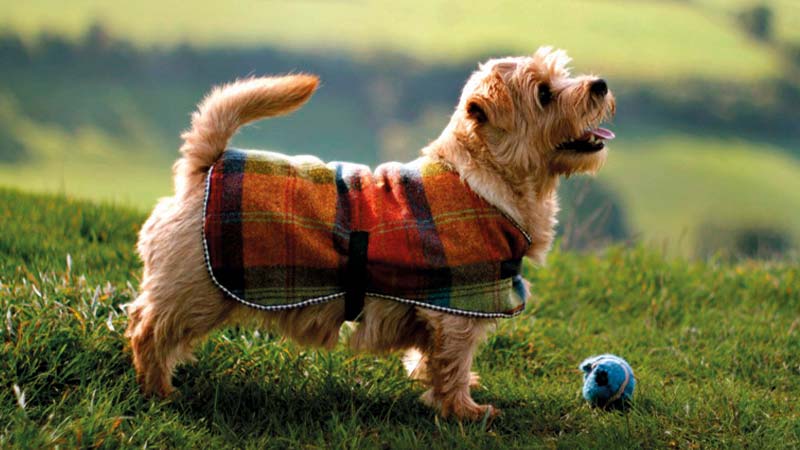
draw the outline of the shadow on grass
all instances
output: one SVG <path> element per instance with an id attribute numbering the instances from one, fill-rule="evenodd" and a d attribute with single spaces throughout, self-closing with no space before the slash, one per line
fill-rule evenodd
<path id="1" fill-rule="evenodd" d="M 577 435 L 586 430 L 582 420 L 593 413 L 576 396 L 573 401 L 564 401 L 565 396 L 570 397 L 570 393 L 558 391 L 544 397 L 531 396 L 523 398 L 498 390 L 477 389 L 473 393 L 478 403 L 491 403 L 502 410 L 502 415 L 493 421 L 488 431 L 479 423 L 462 423 L 455 419 L 442 419 L 417 399 L 425 388 L 398 375 L 376 374 L 376 378 L 363 382 L 350 374 L 346 368 L 336 368 L 326 377 L 304 383 L 302 369 L 292 374 L 294 379 L 271 379 L 244 373 L 225 375 L 223 370 L 203 364 L 181 367 L 175 377 L 176 387 L 181 393 L 167 406 L 188 421 L 200 425 L 232 442 L 279 437 L 290 442 L 322 442 L 338 430 L 365 438 L 376 432 L 382 437 L 369 441 L 385 442 L 394 440 L 385 433 L 412 433 L 422 442 L 438 442 L 442 439 L 458 441 L 468 435 L 478 443 L 514 442 L 520 437 L 533 435 L 546 440 L 569 434 Z"/>
<path id="2" fill-rule="evenodd" d="M 181 367 L 175 377 L 176 387 L 180 392 L 169 406 L 181 415 L 198 423 L 204 423 L 215 431 L 235 436 L 272 435 L 291 435 L 296 431 L 303 433 L 306 439 L 309 435 L 329 433 L 337 424 L 346 423 L 365 429 L 386 425 L 418 427 L 423 424 L 433 424 L 434 413 L 417 400 L 423 390 L 404 379 L 382 379 L 389 386 L 374 390 L 346 374 L 332 374 L 326 379 L 303 382 L 304 373 L 297 371 L 295 380 L 276 380 L 239 374 L 228 376 L 205 366 Z"/>

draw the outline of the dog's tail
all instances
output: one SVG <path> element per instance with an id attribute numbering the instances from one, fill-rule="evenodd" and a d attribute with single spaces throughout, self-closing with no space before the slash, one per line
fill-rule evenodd
<path id="1" fill-rule="evenodd" d="M 208 168 L 215 163 L 227 147 L 229 141 L 239 128 L 248 123 L 262 118 L 286 114 L 297 109 L 309 99 L 318 85 L 318 78 L 312 75 L 298 74 L 278 77 L 252 78 L 217 87 L 211 91 L 199 105 L 197 111 L 193 113 L 191 128 L 182 134 L 184 142 L 180 150 L 183 156 L 173 165 L 176 193 L 180 194 L 203 180 Z"/>

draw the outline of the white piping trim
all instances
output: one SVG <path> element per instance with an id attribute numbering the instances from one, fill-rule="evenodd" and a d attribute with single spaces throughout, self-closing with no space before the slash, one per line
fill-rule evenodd
<path id="1" fill-rule="evenodd" d="M 279 311 L 286 310 L 319 304 L 344 296 L 346 292 L 339 292 L 318 297 L 310 298 L 296 303 L 277 305 L 266 305 L 250 302 L 234 294 L 218 281 L 214 274 L 211 264 L 206 232 L 206 224 L 207 210 L 210 193 L 210 184 L 214 165 L 209 168 L 206 180 L 205 192 L 202 215 L 202 224 L 201 232 L 204 250 L 204 258 L 207 271 L 214 284 L 229 297 L 247 306 L 264 311 Z M 521 314 L 525 308 L 525 300 L 523 299 L 522 307 L 512 313 L 489 313 L 473 311 L 459 310 L 395 296 L 370 292 L 366 292 L 365 296 L 391 300 L 414 306 L 452 314 L 476 318 L 510 318 Z M 513 225 L 519 229 L 530 243 L 530 238 L 524 230 L 520 227 L 509 217 L 503 214 Z"/>
<path id="2" fill-rule="evenodd" d="M 480 318 L 509 318 L 517 316 L 524 311 L 525 302 L 523 301 L 521 308 L 511 313 L 487 313 L 483 312 L 454 309 L 426 303 L 415 300 L 383 294 L 368 292 L 364 295 L 368 297 L 373 297 L 391 300 L 419 307 L 452 314 Z"/>

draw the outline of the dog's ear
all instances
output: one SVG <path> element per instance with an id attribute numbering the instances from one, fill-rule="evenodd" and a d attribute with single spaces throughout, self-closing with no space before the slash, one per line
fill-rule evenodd
<path id="1" fill-rule="evenodd" d="M 509 132 L 513 128 L 514 106 L 510 93 L 501 75 L 494 71 L 482 81 L 468 98 L 465 103 L 466 115 L 479 126 L 487 124 Z"/>

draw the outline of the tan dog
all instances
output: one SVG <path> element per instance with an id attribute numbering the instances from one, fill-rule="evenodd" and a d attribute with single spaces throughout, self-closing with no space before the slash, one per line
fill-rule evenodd
<path id="1" fill-rule="evenodd" d="M 172 392 L 171 376 L 176 365 L 191 359 L 192 347 L 216 328 L 256 318 L 260 325 L 271 327 L 303 344 L 332 348 L 338 341 L 340 327 L 344 321 L 344 307 L 342 298 L 308 307 L 271 312 L 256 311 L 226 297 L 211 281 L 205 266 L 203 244 L 198 232 L 203 226 L 204 187 L 207 171 L 220 157 L 238 128 L 249 122 L 294 111 L 309 98 L 317 85 L 317 78 L 306 74 L 269 78 L 252 78 L 215 89 L 200 105 L 192 120 L 192 128 L 183 135 L 182 157 L 174 166 L 175 196 L 161 200 L 141 230 L 137 248 L 145 264 L 140 296 L 129 306 L 130 321 L 126 335 L 131 339 L 135 367 L 144 393 L 165 396 Z M 592 76 L 571 77 L 566 65 L 570 61 L 564 52 L 542 47 L 532 56 L 496 59 L 481 65 L 468 81 L 453 116 L 439 138 L 422 150 L 423 157 L 446 162 L 475 193 L 523 226 L 532 239 L 527 256 L 541 264 L 553 240 L 558 208 L 556 190 L 560 176 L 581 172 L 595 173 L 603 164 L 607 153 L 602 140 L 614 138 L 611 132 L 596 126 L 615 111 L 615 102 L 603 80 Z M 469 388 L 477 384 L 477 376 L 470 371 L 475 350 L 493 321 L 488 319 L 465 317 L 368 296 L 349 343 L 354 350 L 383 353 L 406 350 L 409 374 L 430 387 L 421 399 L 443 415 L 475 420 L 498 411 L 490 406 L 474 403 Z"/>

